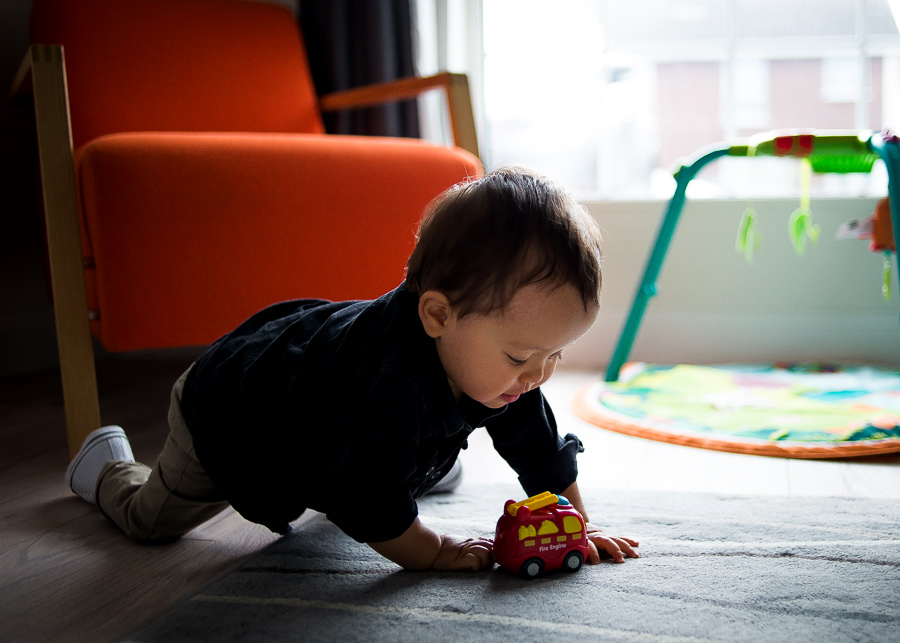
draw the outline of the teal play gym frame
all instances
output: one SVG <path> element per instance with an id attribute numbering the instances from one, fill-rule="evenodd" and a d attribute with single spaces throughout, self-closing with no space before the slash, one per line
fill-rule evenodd
<path id="1" fill-rule="evenodd" d="M 735 144 L 721 143 L 699 151 L 675 173 L 676 189 L 666 209 L 628 316 L 608 367 L 605 378 L 607 382 L 617 381 L 621 370 L 630 352 L 649 300 L 657 294 L 657 279 L 685 202 L 687 186 L 703 167 L 715 160 L 725 156 L 746 157 L 769 156 L 807 158 L 815 173 L 831 172 L 840 173 L 870 171 L 875 160 L 881 158 L 885 164 L 888 176 L 888 189 L 895 246 L 900 249 L 900 137 L 889 133 L 812 131 L 808 132 L 771 132 Z"/>

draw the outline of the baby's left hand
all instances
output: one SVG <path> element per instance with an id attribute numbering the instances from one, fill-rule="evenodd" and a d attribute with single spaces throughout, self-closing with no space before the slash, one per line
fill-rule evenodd
<path id="1" fill-rule="evenodd" d="M 602 557 L 612 558 L 614 563 L 624 563 L 626 558 L 637 558 L 641 556 L 633 549 L 639 546 L 638 542 L 629 538 L 610 536 L 606 534 L 598 527 L 590 523 L 586 523 L 586 529 L 590 547 L 588 559 L 591 564 L 598 564 Z"/>

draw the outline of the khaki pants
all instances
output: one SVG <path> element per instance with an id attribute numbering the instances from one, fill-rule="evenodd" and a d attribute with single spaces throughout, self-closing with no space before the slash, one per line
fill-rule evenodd
<path id="1" fill-rule="evenodd" d="M 168 417 L 170 433 L 153 470 L 141 463 L 111 462 L 104 466 L 98 479 L 95 497 L 102 513 L 115 523 L 127 536 L 136 541 L 170 540 L 179 537 L 215 516 L 229 506 L 207 475 L 194 452 L 192 437 L 181 413 L 181 395 L 189 369 L 179 379 L 173 387 Z"/>

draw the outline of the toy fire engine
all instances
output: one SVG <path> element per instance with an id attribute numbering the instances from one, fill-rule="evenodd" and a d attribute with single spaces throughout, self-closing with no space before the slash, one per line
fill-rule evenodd
<path id="1" fill-rule="evenodd" d="M 581 515 L 564 496 L 545 492 L 519 502 L 507 501 L 504 512 L 497 524 L 493 551 L 496 562 L 506 569 L 529 579 L 534 578 L 546 571 L 561 569 L 572 573 L 580 569 L 589 550 L 584 520 Z"/>

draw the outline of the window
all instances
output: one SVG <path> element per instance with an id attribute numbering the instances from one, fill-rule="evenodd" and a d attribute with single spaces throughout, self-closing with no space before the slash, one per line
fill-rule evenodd
<path id="1" fill-rule="evenodd" d="M 552 521 L 546 520 L 542 522 L 542 523 L 537 533 L 540 535 L 553 534 L 558 533 L 559 529 Z"/>
<path id="2" fill-rule="evenodd" d="M 527 165 L 560 180 L 583 198 L 624 199 L 670 198 L 675 186 L 671 174 L 681 159 L 710 144 L 743 138 L 774 129 L 900 129 L 900 39 L 887 0 L 570 0 L 550 3 L 543 0 L 483 0 L 483 110 L 481 145 L 488 168 L 513 163 Z M 800 191 L 800 169 L 795 160 L 727 158 L 709 166 L 689 187 L 690 197 L 794 196 Z M 812 194 L 836 196 L 884 195 L 887 179 L 881 162 L 871 175 L 826 175 L 814 177 Z"/>
<path id="3" fill-rule="evenodd" d="M 564 516 L 563 523 L 564 531 L 569 534 L 580 533 L 582 529 L 582 523 L 577 517 L 573 516 Z"/>

